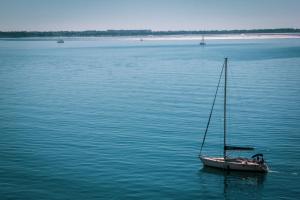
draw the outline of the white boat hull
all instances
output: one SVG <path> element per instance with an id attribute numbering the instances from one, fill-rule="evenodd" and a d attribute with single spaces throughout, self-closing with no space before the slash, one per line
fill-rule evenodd
<path id="1" fill-rule="evenodd" d="M 268 172 L 268 166 L 264 163 L 258 163 L 254 161 L 249 160 L 245 158 L 226 158 L 224 161 L 224 158 L 220 157 L 212 157 L 200 156 L 200 159 L 203 163 L 206 166 L 223 169 L 226 170 L 236 170 L 243 171 L 262 172 Z"/>

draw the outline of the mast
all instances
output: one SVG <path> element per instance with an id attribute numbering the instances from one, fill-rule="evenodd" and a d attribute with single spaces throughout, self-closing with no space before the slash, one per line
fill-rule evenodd
<path id="1" fill-rule="evenodd" d="M 228 58 L 225 58 L 225 74 L 224 83 L 225 81 L 224 86 L 224 148 L 223 152 L 224 150 L 223 155 L 225 161 L 226 155 L 226 106 L 227 90 L 227 62 Z"/>

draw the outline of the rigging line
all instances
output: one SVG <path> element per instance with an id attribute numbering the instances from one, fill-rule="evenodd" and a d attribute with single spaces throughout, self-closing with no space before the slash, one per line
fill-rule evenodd
<path id="1" fill-rule="evenodd" d="M 226 63 L 223 63 L 221 72 L 220 74 L 218 83 L 217 88 L 215 93 L 213 102 L 210 112 L 208 121 L 204 135 L 200 150 L 200 156 L 202 151 L 202 150 L 206 137 L 210 123 L 212 114 L 213 112 L 214 107 L 217 95 L 221 80 L 225 64 Z"/>

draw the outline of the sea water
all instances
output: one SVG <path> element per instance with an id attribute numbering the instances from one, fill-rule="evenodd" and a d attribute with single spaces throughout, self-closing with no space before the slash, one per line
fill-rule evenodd
<path id="1" fill-rule="evenodd" d="M 206 46 L 199 46 L 199 41 L 148 41 L 130 40 L 119 38 L 66 38 L 64 44 L 58 44 L 52 39 L 0 40 L 0 199 L 7 199 L 153 199 L 298 199 L 300 194 L 300 39 L 232 40 L 208 40 Z M 225 57 L 228 57 L 228 72 L 227 143 L 233 145 L 254 146 L 256 151 L 241 153 L 229 152 L 231 156 L 240 155 L 250 156 L 255 153 L 263 153 L 271 171 L 266 175 L 250 173 L 227 172 L 204 168 L 198 157 L 201 144 L 221 69 Z M 222 155 L 223 136 L 223 94 L 224 78 L 222 80 L 206 141 L 202 153 L 206 155 L 217 156 Z"/>

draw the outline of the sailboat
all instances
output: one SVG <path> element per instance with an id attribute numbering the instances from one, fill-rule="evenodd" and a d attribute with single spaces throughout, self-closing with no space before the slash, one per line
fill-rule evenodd
<path id="1" fill-rule="evenodd" d="M 206 45 L 206 44 L 204 40 L 204 36 L 202 34 L 202 39 L 200 43 L 198 44 L 202 46 L 205 45 Z"/>
<path id="2" fill-rule="evenodd" d="M 203 164 L 205 166 L 217 168 L 225 170 L 238 170 L 242 171 L 263 172 L 268 172 L 269 169 L 263 157 L 263 154 L 255 154 L 251 158 L 237 157 L 230 157 L 227 155 L 227 151 L 245 151 L 254 150 L 254 147 L 247 147 L 233 146 L 227 145 L 226 136 L 226 107 L 227 107 L 226 103 L 227 93 L 227 68 L 228 58 L 225 59 L 221 72 L 218 83 L 213 102 L 205 132 L 200 150 L 200 154 L 199 157 Z M 221 80 L 222 79 L 223 71 L 225 71 L 224 76 L 225 76 L 224 81 L 224 123 L 223 138 L 224 136 L 223 143 L 223 157 L 213 157 L 202 155 L 202 149 L 205 142 L 206 137 L 211 119 L 212 114 L 216 99 Z"/>
<path id="3" fill-rule="evenodd" d="M 63 39 L 59 39 L 58 38 L 57 43 L 64 43 L 64 40 Z"/>

